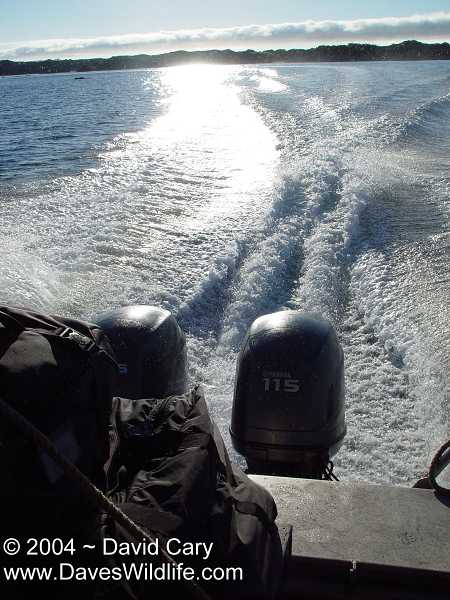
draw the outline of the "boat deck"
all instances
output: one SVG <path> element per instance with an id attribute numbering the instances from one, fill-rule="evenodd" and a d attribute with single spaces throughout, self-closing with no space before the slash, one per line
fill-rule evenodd
<path id="1" fill-rule="evenodd" d="M 343 482 L 333 483 L 314 480 L 252 475 L 252 479 L 261 484 L 271 492 L 277 503 L 279 525 L 292 525 L 292 551 L 282 598 L 370 599 L 374 598 L 415 600 L 425 598 L 450 600 L 450 499 L 440 498 L 433 490 Z"/>

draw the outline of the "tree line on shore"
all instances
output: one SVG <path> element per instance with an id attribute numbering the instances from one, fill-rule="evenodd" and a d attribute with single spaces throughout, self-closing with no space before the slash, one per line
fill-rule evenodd
<path id="1" fill-rule="evenodd" d="M 249 50 L 243 51 L 221 50 L 193 51 L 178 51 L 157 55 L 114 56 L 110 58 L 72 59 L 51 59 L 36 61 L 14 61 L 6 60 L 0 61 L 0 75 L 46 74 L 51 73 L 80 72 L 151 68 L 157 68 L 195 63 L 232 64 L 254 64 L 279 63 L 357 61 L 404 60 L 450 60 L 450 43 L 442 43 L 426 44 L 413 40 L 387 46 L 352 43 L 344 45 L 320 46 L 311 49 L 269 50 L 261 51 Z"/>

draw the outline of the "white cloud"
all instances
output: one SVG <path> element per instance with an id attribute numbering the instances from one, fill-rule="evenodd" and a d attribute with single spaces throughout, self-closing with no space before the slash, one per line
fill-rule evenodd
<path id="1" fill-rule="evenodd" d="M 90 38 L 41 40 L 18 43 L 0 44 L 0 59 L 21 60 L 30 60 L 50 58 L 109 56 L 120 54 L 155 53 L 182 49 L 235 48 L 244 49 L 309 47 L 317 44 L 359 42 L 387 43 L 409 39 L 416 39 L 424 41 L 450 41 L 450 12 L 439 12 L 405 17 L 389 17 L 376 19 L 308 21 L 293 23 L 242 26 L 225 28 L 209 28 L 171 31 Z"/>

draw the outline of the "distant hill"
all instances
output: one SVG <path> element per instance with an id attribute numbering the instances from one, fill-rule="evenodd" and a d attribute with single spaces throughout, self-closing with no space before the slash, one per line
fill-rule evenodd
<path id="1" fill-rule="evenodd" d="M 320 46 L 308 49 L 274 50 L 257 51 L 251 50 L 242 51 L 222 50 L 194 51 L 179 51 L 158 55 L 117 56 L 109 58 L 48 60 L 20 62 L 6 60 L 0 61 L 0 75 L 36 74 L 128 69 L 155 68 L 187 64 L 192 63 L 235 64 L 288 63 L 334 61 L 413 60 L 450 60 L 450 44 L 444 43 L 426 44 L 412 40 L 387 46 L 351 43 L 346 45 Z"/>

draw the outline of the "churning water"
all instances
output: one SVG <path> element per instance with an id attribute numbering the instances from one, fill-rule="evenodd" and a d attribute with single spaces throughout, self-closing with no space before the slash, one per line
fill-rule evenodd
<path id="1" fill-rule="evenodd" d="M 358 63 L 247 67 L 194 66 L 162 70 L 88 73 L 78 80 L 75 74 L 0 78 L 0 208 L 1 222 L 0 300 L 87 319 L 102 310 L 132 303 L 155 304 L 172 310 L 187 335 L 192 380 L 204 382 L 211 411 L 228 439 L 236 355 L 248 325 L 259 315 L 289 308 L 319 311 L 335 324 L 345 352 L 348 436 L 337 458 L 337 472 L 342 478 L 409 485 L 422 474 L 435 448 L 449 436 L 450 270 L 450 62 Z"/>

